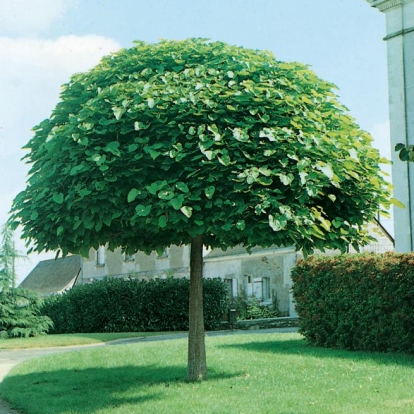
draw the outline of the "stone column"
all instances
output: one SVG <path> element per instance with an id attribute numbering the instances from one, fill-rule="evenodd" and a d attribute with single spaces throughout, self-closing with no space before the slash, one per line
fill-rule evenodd
<path id="1" fill-rule="evenodd" d="M 395 250 L 399 252 L 405 252 L 414 251 L 414 163 L 401 162 L 394 148 L 397 143 L 414 144 L 414 0 L 366 0 L 374 7 L 386 14 L 386 34 L 388 61 L 390 129 L 393 166 L 392 170 L 394 189 L 394 197 L 405 205 L 405 209 L 394 207 Z"/>

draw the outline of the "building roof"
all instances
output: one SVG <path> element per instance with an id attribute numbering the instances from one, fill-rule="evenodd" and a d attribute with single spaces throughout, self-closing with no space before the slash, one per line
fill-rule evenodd
<path id="1" fill-rule="evenodd" d="M 246 247 L 242 246 L 243 245 L 239 245 L 232 248 L 228 248 L 227 250 L 223 250 L 218 248 L 213 249 L 203 257 L 206 259 L 226 257 L 239 256 L 248 254 Z M 277 247 L 279 246 L 263 247 L 258 246 L 252 248 L 251 251 L 252 254 L 257 253 L 266 253 L 273 252 L 277 251 L 282 253 L 291 251 L 293 247 Z"/>
<path id="2" fill-rule="evenodd" d="M 19 287 L 32 290 L 38 292 L 41 296 L 46 296 L 54 293 L 58 293 L 70 288 L 74 285 L 82 267 L 82 261 L 80 256 L 74 255 L 63 258 L 40 261 L 37 265 L 22 282 Z"/>

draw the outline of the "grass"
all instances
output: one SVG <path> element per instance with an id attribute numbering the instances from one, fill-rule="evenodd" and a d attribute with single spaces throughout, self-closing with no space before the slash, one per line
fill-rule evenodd
<path id="1" fill-rule="evenodd" d="M 106 342 L 123 338 L 142 337 L 148 337 L 158 335 L 170 334 L 170 332 L 149 332 L 143 333 L 131 332 L 129 333 L 107 333 L 63 334 L 49 335 L 27 338 L 20 338 L 4 339 L 0 340 L 0 350 L 26 349 L 33 348 L 58 347 L 64 346 L 87 345 Z"/>
<path id="2" fill-rule="evenodd" d="M 199 383 L 186 383 L 186 357 L 187 341 L 181 339 L 88 349 L 34 359 L 16 366 L 2 382 L 0 394 L 22 413 L 35 414 L 132 414 L 136 413 L 179 414 L 187 413 L 196 414 L 337 414 L 414 414 L 414 393 L 412 385 L 414 370 L 414 356 L 341 351 L 307 346 L 299 334 L 276 334 L 248 334 L 206 338 L 209 379 Z"/>

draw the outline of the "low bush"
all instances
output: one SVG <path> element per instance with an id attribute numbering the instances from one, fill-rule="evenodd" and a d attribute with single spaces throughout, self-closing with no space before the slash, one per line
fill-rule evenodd
<path id="1" fill-rule="evenodd" d="M 37 293 L 26 289 L 16 288 L 10 288 L 0 291 L 0 338 L 25 337 L 31 337 L 45 334 L 52 326 L 52 321 L 48 317 L 40 315 L 41 299 Z"/>
<path id="2" fill-rule="evenodd" d="M 232 307 L 236 310 L 238 320 L 249 320 L 267 318 L 275 318 L 280 316 L 279 306 L 276 294 L 273 292 L 271 304 L 264 304 L 258 299 L 254 296 L 250 296 L 246 295 L 245 291 L 240 291 L 238 297 L 233 299 Z"/>
<path id="3" fill-rule="evenodd" d="M 300 319 L 300 331 L 310 343 L 321 346 L 342 348 L 352 350 L 414 352 L 414 254 L 405 254 L 387 253 L 385 254 L 371 254 L 311 257 L 298 263 L 292 273 L 294 298 L 296 303 L 296 310 Z"/>
<path id="4" fill-rule="evenodd" d="M 188 330 L 188 315 L 189 281 L 185 279 L 178 279 L 170 278 L 145 281 L 136 279 L 128 280 L 110 278 L 90 284 L 77 286 L 61 295 L 55 295 L 45 299 L 41 313 L 50 317 L 54 323 L 53 333 L 131 332 L 136 331 L 144 332 Z M 220 279 L 204 279 L 204 309 L 206 330 L 217 329 L 220 325 L 221 317 L 228 310 L 227 287 Z"/>

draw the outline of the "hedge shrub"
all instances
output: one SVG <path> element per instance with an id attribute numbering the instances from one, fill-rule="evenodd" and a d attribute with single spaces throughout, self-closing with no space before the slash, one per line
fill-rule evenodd
<path id="1" fill-rule="evenodd" d="M 40 296 L 35 292 L 27 289 L 17 288 L 11 288 L 0 291 L 0 338 L 25 337 L 31 337 L 46 334 L 52 327 L 52 322 L 48 317 L 40 315 L 41 303 Z"/>
<path id="2" fill-rule="evenodd" d="M 280 316 L 279 303 L 275 292 L 272 293 L 272 303 L 269 305 L 263 305 L 261 301 L 253 295 L 248 296 L 244 290 L 240 290 L 238 296 L 233 299 L 231 304 L 232 308 L 236 309 L 237 315 L 237 320 L 249 320 L 269 318 L 275 318 Z"/>
<path id="3" fill-rule="evenodd" d="M 384 253 L 386 254 L 372 254 L 311 257 L 299 262 L 292 272 L 294 298 L 296 302 L 296 309 L 300 319 L 300 331 L 310 343 L 321 346 L 342 348 L 352 350 L 377 351 L 391 351 L 414 352 L 414 254 Z"/>
<path id="4" fill-rule="evenodd" d="M 169 331 L 188 330 L 188 313 L 189 281 L 182 278 L 178 279 L 170 278 L 145 281 L 136 279 L 128 280 L 109 278 L 102 281 L 97 281 L 91 284 L 79 285 L 61 295 L 55 295 L 45 299 L 41 313 L 50 317 L 53 321 L 54 327 L 51 333 L 89 333 L 96 332 Z M 219 279 L 204 279 L 204 308 L 206 329 L 217 329 L 220 325 L 221 318 L 228 308 L 227 288 L 225 283 Z"/>

